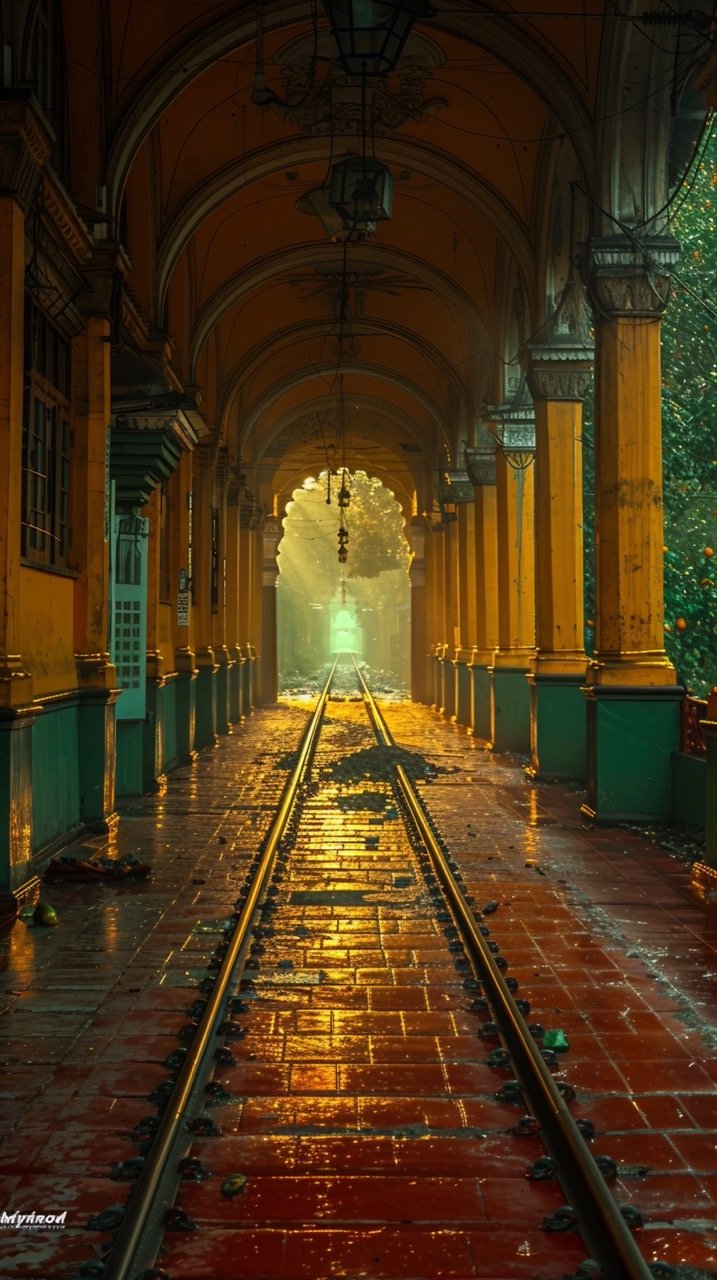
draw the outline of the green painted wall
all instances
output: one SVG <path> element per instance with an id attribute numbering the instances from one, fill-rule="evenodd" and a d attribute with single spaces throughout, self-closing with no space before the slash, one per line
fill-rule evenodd
<path id="1" fill-rule="evenodd" d="M 143 733 L 145 724 L 144 720 L 117 721 L 117 750 L 116 793 L 118 797 L 143 795 L 145 789 L 143 774 Z"/>
<path id="2" fill-rule="evenodd" d="M 79 707 L 77 698 L 44 705 L 42 712 L 38 714 L 32 729 L 32 793 L 33 849 L 37 851 L 54 839 L 59 838 L 81 822 L 78 737 Z"/>
<path id="3" fill-rule="evenodd" d="M 160 696 L 159 703 L 163 724 L 163 769 L 168 770 L 178 763 L 179 753 L 177 735 L 177 680 L 169 680 L 159 691 Z"/>
<path id="4" fill-rule="evenodd" d="M 705 829 L 707 768 L 706 759 L 675 752 L 672 756 L 672 820 L 701 830 Z"/>

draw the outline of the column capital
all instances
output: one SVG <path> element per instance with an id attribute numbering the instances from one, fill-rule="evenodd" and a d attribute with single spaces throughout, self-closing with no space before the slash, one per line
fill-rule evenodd
<path id="1" fill-rule="evenodd" d="M 0 189 L 13 195 L 26 213 L 29 208 L 36 192 L 43 168 L 51 152 L 54 138 L 49 125 L 29 93 L 14 89 L 11 96 L 0 96 Z"/>
<path id="2" fill-rule="evenodd" d="M 496 485 L 496 450 L 495 441 L 489 437 L 484 444 L 475 446 L 466 446 L 464 451 L 467 472 L 474 486 Z"/>
<path id="3" fill-rule="evenodd" d="M 606 319 L 633 318 L 659 319 L 668 303 L 671 272 L 680 257 L 680 245 L 672 236 L 630 236 L 624 235 L 591 238 L 587 244 L 583 262 L 583 272 L 587 288 L 596 311 Z"/>
<path id="4" fill-rule="evenodd" d="M 523 380 L 514 398 L 504 404 L 486 406 L 480 414 L 492 430 L 510 466 L 517 470 L 522 470 L 530 465 L 535 455 L 536 444 L 535 425 L 535 407 L 528 393 L 526 384 Z"/>
<path id="5" fill-rule="evenodd" d="M 528 385 L 533 401 L 581 401 L 585 399 L 592 379 L 594 344 L 590 341 L 576 339 L 568 335 L 554 335 L 546 342 L 532 342 L 527 345 L 524 358 Z"/>

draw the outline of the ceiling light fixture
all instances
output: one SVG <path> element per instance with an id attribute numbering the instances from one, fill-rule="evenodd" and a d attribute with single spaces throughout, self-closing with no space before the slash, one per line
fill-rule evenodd
<path id="1" fill-rule="evenodd" d="M 323 6 L 329 19 L 338 47 L 342 64 L 348 75 L 365 76 L 378 76 L 386 74 L 395 66 L 415 21 L 433 16 L 436 11 L 424 0 L 400 0 L 390 3 L 379 0 L 323 0 Z"/>

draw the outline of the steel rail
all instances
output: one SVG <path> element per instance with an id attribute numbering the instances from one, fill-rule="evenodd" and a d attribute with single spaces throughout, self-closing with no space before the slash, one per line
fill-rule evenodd
<path id="1" fill-rule="evenodd" d="M 318 738 L 320 725 L 336 668 L 335 660 L 302 740 L 295 767 L 286 785 L 273 822 L 265 841 L 261 860 L 238 918 L 207 1003 L 153 1140 L 140 1175 L 129 1198 L 123 1219 L 105 1261 L 102 1280 L 129 1280 L 135 1267 L 146 1267 L 154 1261 L 159 1241 L 144 1240 L 144 1233 L 165 1181 L 175 1172 L 168 1167 L 181 1138 L 185 1139 L 182 1127 L 190 1100 L 210 1042 L 223 1015 L 225 999 L 237 960 L 248 936 L 256 910 L 272 872 L 280 842 L 289 822 L 299 788 L 311 763 Z M 138 1258 L 143 1250 L 146 1256 Z"/>
<path id="2" fill-rule="evenodd" d="M 638 1247 L 535 1043 L 441 848 L 420 797 L 401 763 L 393 762 L 399 790 L 439 878 L 508 1049 L 517 1078 L 521 1084 L 532 1115 L 540 1125 L 540 1137 L 556 1164 L 556 1175 L 568 1203 L 577 1215 L 579 1232 L 592 1258 L 599 1263 L 606 1280 L 653 1280 L 653 1275 Z M 394 740 L 359 669 L 356 664 L 365 704 L 377 737 L 383 746 L 396 747 Z"/>

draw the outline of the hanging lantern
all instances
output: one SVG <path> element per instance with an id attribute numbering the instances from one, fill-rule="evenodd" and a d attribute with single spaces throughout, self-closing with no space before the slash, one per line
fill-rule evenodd
<path id="1" fill-rule="evenodd" d="M 330 189 L 328 182 L 321 187 L 313 189 L 305 193 L 295 201 L 294 207 L 300 212 L 316 216 L 321 222 L 327 234 L 334 242 L 341 243 L 345 241 L 359 242 L 374 236 L 376 232 L 376 222 L 357 222 L 347 225 L 346 221 L 337 210 L 332 207 L 329 201 Z"/>
<path id="2" fill-rule="evenodd" d="M 347 478 L 345 470 L 342 476 L 342 482 L 338 494 L 338 505 L 340 509 L 347 509 L 350 503 L 351 494 L 347 484 Z"/>
<path id="3" fill-rule="evenodd" d="M 395 66 L 415 20 L 434 16 L 435 10 L 424 0 L 397 0 L 393 3 L 376 0 L 323 0 L 324 7 L 332 27 L 343 66 L 348 75 L 371 76 L 383 75 Z"/>
<path id="4" fill-rule="evenodd" d="M 393 196 L 393 180 L 390 171 L 377 160 L 355 156 L 350 156 L 332 166 L 330 178 L 329 205 L 340 214 L 348 226 L 366 226 L 391 217 Z"/>

